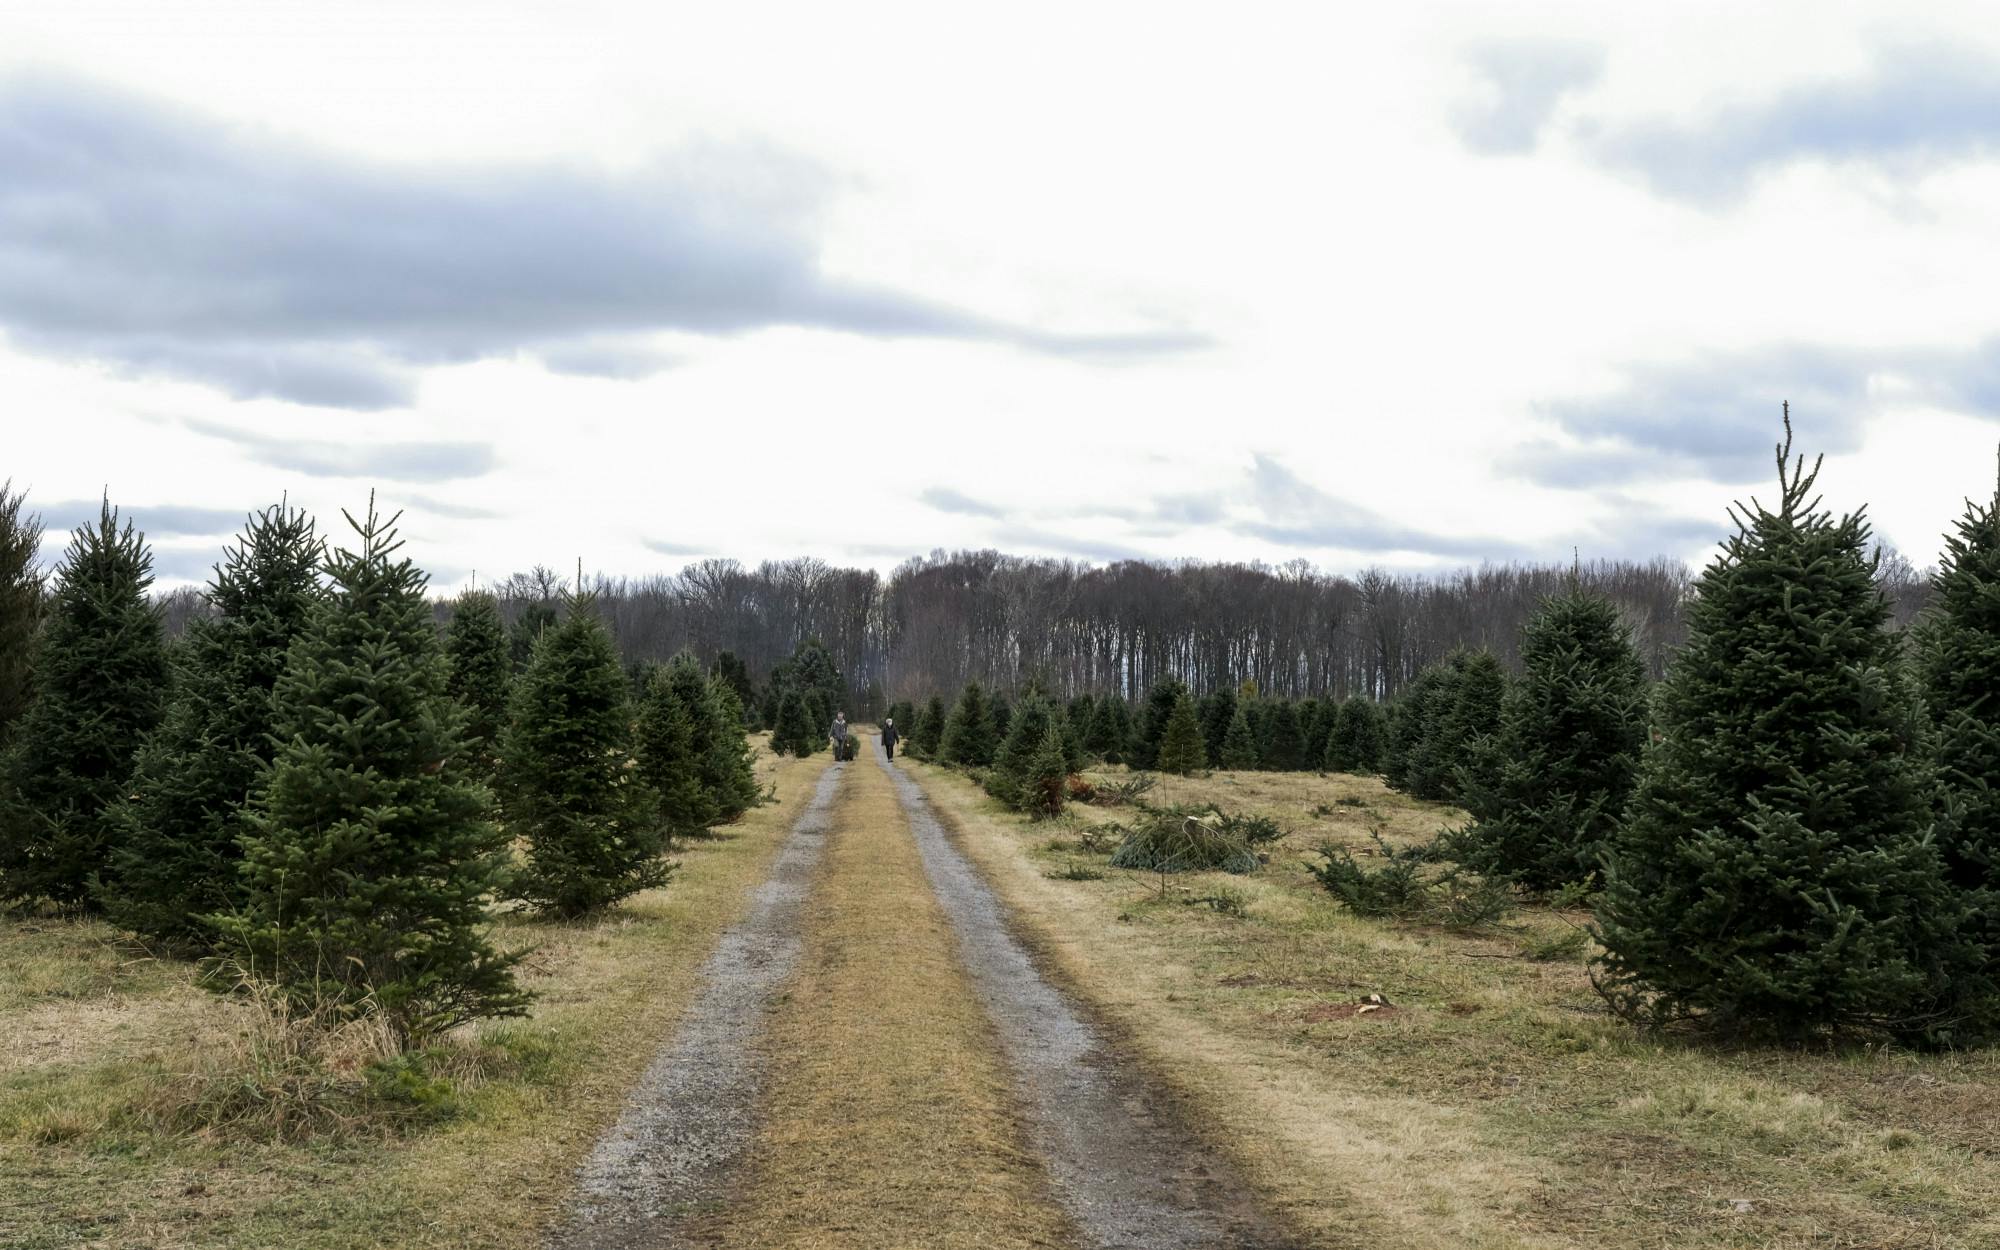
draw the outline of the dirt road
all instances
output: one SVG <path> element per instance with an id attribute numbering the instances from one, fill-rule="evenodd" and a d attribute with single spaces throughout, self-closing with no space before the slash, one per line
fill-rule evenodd
<path id="1" fill-rule="evenodd" d="M 920 788 L 864 736 L 862 760 L 831 767 L 747 918 L 727 936 L 704 970 L 705 989 L 581 1174 L 572 1219 L 552 1243 L 560 1250 L 660 1247 L 1023 1247 L 1275 1250 L 1285 1244 L 1223 1162 L 1177 1119 L 1172 1106 L 1092 1022 L 1088 1008 L 1042 974 L 993 893 L 957 848 Z"/>

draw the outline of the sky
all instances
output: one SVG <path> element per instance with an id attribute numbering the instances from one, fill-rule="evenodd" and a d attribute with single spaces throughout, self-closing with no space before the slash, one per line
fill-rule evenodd
<path id="1" fill-rule="evenodd" d="M 1087 560 L 1204 558 L 1419 571 L 1507 561 L 1708 556 L 1736 499 L 1772 497 L 1781 402 L 1790 400 L 1799 450 L 1824 454 L 1827 504 L 1868 508 L 1880 535 L 1924 566 L 1966 498 L 1991 495 L 2000 413 L 2000 23 L 1976 4 L 1229 4 L 474 4 L 0 0 L 0 469 L 58 531 L 91 515 L 105 493 L 149 534 L 162 583 L 201 581 L 245 512 L 287 498 L 343 532 L 373 490 L 441 591 L 540 563 L 630 576 L 676 571 L 692 559 L 813 557 L 885 570 L 939 547 Z"/>

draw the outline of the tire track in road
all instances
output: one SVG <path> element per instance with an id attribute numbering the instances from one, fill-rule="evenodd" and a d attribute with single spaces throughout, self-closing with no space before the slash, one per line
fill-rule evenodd
<path id="1" fill-rule="evenodd" d="M 701 988 L 677 1028 L 634 1089 L 621 1116 L 579 1171 L 577 1197 L 568 1219 L 551 1241 L 552 1250 L 651 1250 L 681 1243 L 683 1226 L 724 1197 L 753 1136 L 755 1115 L 771 1056 L 761 1044 L 769 1014 L 800 958 L 803 905 L 830 830 L 828 816 L 847 765 L 834 763 L 822 774 L 810 803 L 795 822 L 767 880 L 754 893 L 750 912 L 726 933 L 701 970 Z"/>
<path id="2" fill-rule="evenodd" d="M 920 785 L 885 757 L 871 738 L 874 762 L 891 776 L 933 888 L 957 932 L 961 959 L 990 1012 L 1034 1141 L 1072 1221 L 1095 1246 L 1108 1250 L 1284 1250 L 1293 1244 L 1274 1230 L 1227 1164 L 1181 1125 L 1163 1094 L 1119 1056 L 1071 998 L 1045 978 L 1011 927 L 1001 901 L 948 836 Z"/>

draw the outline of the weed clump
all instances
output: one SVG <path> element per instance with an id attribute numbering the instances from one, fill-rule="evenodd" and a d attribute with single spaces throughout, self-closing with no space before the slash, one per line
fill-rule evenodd
<path id="1" fill-rule="evenodd" d="M 1433 923 L 1454 930 L 1469 930 L 1493 925 L 1510 914 L 1516 905 L 1513 893 L 1504 880 L 1471 874 L 1454 864 L 1434 873 L 1425 870 L 1440 861 L 1436 846 L 1428 843 L 1399 848 L 1390 846 L 1378 830 L 1371 831 L 1382 863 L 1372 868 L 1346 848 L 1326 843 L 1318 851 L 1325 862 L 1306 866 L 1324 890 L 1357 916 Z"/>

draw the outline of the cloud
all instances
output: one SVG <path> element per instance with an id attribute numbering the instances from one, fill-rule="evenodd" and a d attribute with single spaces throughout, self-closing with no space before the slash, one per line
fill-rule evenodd
<path id="1" fill-rule="evenodd" d="M 247 511 L 169 504 L 130 506 L 120 504 L 115 498 L 112 503 L 118 508 L 120 525 L 129 519 L 138 530 L 153 538 L 221 536 L 233 535 L 243 528 L 248 515 Z M 101 500 L 70 500 L 34 505 L 32 509 L 40 514 L 46 533 L 52 537 L 66 531 L 97 524 L 100 518 Z"/>
<path id="2" fill-rule="evenodd" d="M 1629 482 L 1699 478 L 1731 485 L 1762 481 L 1774 470 L 1773 447 L 1780 437 L 1781 406 L 1789 400 L 1802 447 L 1833 454 L 1858 448 L 1868 421 L 1892 401 L 1917 401 L 1973 416 L 2000 419 L 2000 343 L 1989 342 L 1970 349 L 1904 349 L 1856 350 L 1804 345 L 1777 345 L 1746 351 L 1717 352 L 1669 363 L 1644 363 L 1627 367 L 1618 386 L 1596 395 L 1548 400 L 1537 406 L 1571 441 L 1529 440 L 1502 461 L 1502 469 L 1545 486 L 1578 490 Z"/>
<path id="3" fill-rule="evenodd" d="M 1806 160 L 1860 165 L 1908 178 L 1951 164 L 1988 158 L 2000 151 L 2000 64 L 1966 49 L 1941 45 L 1903 45 L 1882 48 L 1864 75 L 1793 86 L 1764 101 L 1718 108 L 1690 121 L 1595 122 L 1580 126 L 1578 138 L 1599 163 L 1635 174 L 1660 195 L 1714 204 L 1739 199 L 1761 173 Z"/>
<path id="4" fill-rule="evenodd" d="M 1114 563 L 1125 561 L 1157 561 L 1157 557 L 1127 545 L 1032 527 L 1010 526 L 997 531 L 993 538 L 1006 549 L 1033 549 L 1095 562 Z"/>
<path id="5" fill-rule="evenodd" d="M 818 168 L 761 146 L 689 148 L 627 175 L 558 166 L 478 168 L 376 164 L 217 125 L 152 102 L 54 77 L 18 77 L 0 85 L 0 321 L 14 342 L 32 351 L 99 362 L 117 371 L 191 378 L 243 398 L 265 396 L 324 406 L 372 410 L 410 403 L 422 368 L 526 352 L 560 371 L 635 377 L 670 363 L 635 346 L 637 337 L 668 330 L 721 336 L 775 326 L 994 342 L 1064 356 L 1113 357 L 1189 350 L 1205 340 L 1181 330 L 1069 335 L 1049 333 L 821 272 L 816 235 L 833 184 Z"/>
<path id="6" fill-rule="evenodd" d="M 1256 519 L 1230 521 L 1229 529 L 1283 546 L 1309 549 L 1328 548 L 1377 553 L 1395 552 L 1464 558 L 1512 558 L 1525 550 L 1513 541 L 1489 537 L 1462 537 L 1442 535 L 1411 527 L 1365 508 L 1339 499 L 1302 479 L 1270 457 L 1259 454 L 1253 458 L 1248 497 Z"/>
<path id="7" fill-rule="evenodd" d="M 365 478 L 407 482 L 438 482 L 483 476 L 495 468 L 498 456 L 487 443 L 463 441 L 335 444 L 268 435 L 200 418 L 186 418 L 182 424 L 195 433 L 230 442 L 254 461 L 313 476 Z"/>
<path id="8" fill-rule="evenodd" d="M 1463 102 L 1453 115 L 1453 127 L 1466 148 L 1484 154 L 1514 154 L 1532 151 L 1565 95 L 1592 85 L 1602 74 L 1605 56 L 1602 48 L 1570 41 L 1524 40 L 1496 41 L 1471 49 L 1467 59 L 1481 82 L 1477 97 Z"/>
<path id="9" fill-rule="evenodd" d="M 549 345 L 538 350 L 539 359 L 545 368 L 559 374 L 620 380 L 634 380 L 652 376 L 674 366 L 681 359 L 676 354 L 660 350 L 642 341 L 593 338 Z"/>
<path id="10" fill-rule="evenodd" d="M 646 548 L 659 554 L 676 557 L 694 557 L 713 554 L 715 550 L 711 547 L 678 543 L 664 540 L 650 539 L 641 539 L 642 543 Z"/>
<path id="11" fill-rule="evenodd" d="M 948 513 L 993 518 L 1004 516 L 1004 510 L 997 506 L 974 498 L 950 488 L 935 487 L 924 490 L 918 497 L 920 501 L 934 509 Z"/>

